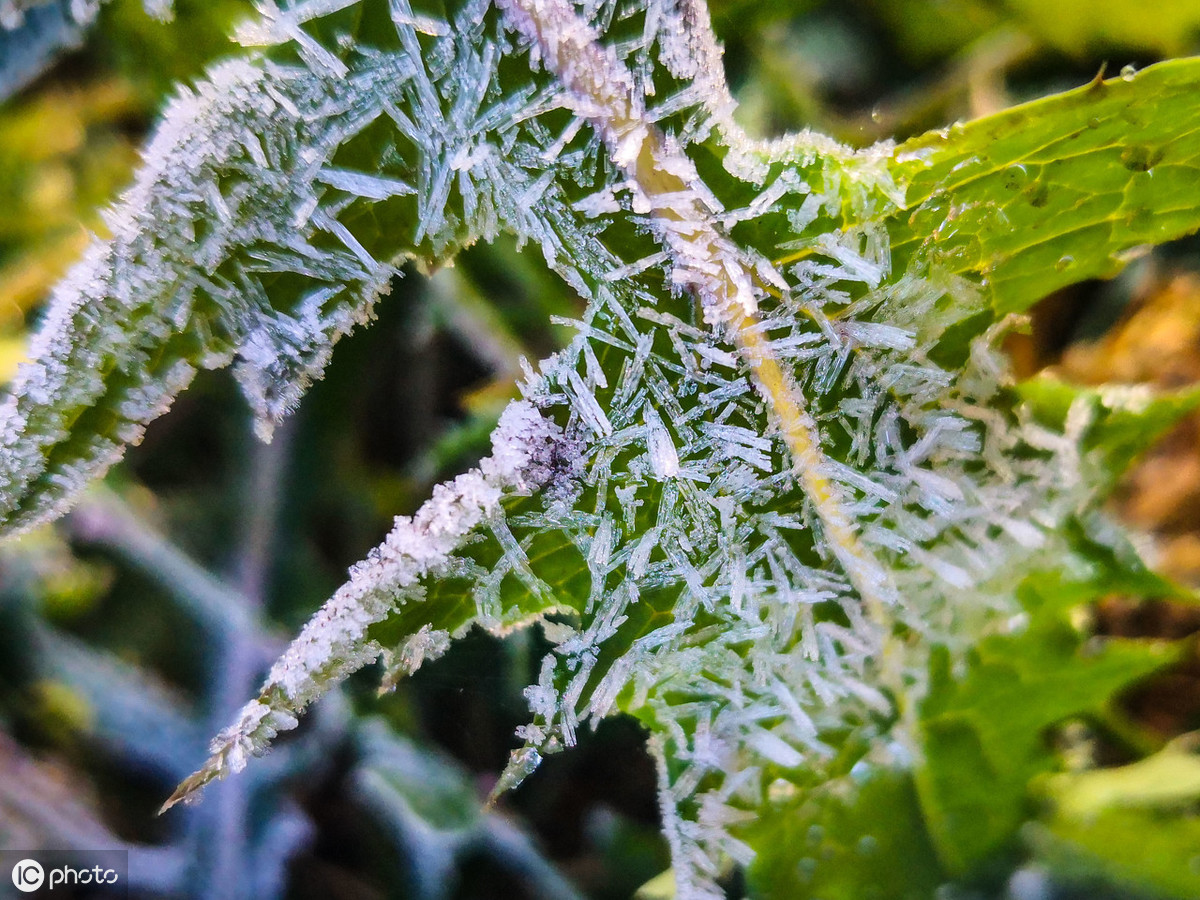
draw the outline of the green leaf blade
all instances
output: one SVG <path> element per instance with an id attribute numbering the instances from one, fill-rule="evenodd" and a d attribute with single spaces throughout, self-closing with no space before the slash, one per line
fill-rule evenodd
<path id="1" fill-rule="evenodd" d="M 926 819 L 946 869 L 957 876 L 972 874 L 999 855 L 1016 851 L 1019 827 L 1035 813 L 1030 790 L 1034 779 L 1054 770 L 1060 763 L 1048 739 L 1051 727 L 1071 717 L 1098 715 L 1117 692 L 1177 659 L 1181 649 L 1153 642 L 1111 639 L 1099 644 L 1087 640 L 1067 619 L 1070 608 L 1106 595 L 1121 584 L 1118 578 L 1070 583 L 1053 576 L 1029 580 L 1022 594 L 1031 623 L 1017 634 L 988 636 L 970 654 L 965 674 L 954 675 L 945 652 L 934 657 L 930 691 L 920 710 L 923 761 L 916 775 Z"/>
<path id="2" fill-rule="evenodd" d="M 894 249 L 901 258 L 921 255 L 933 263 L 982 280 L 991 307 L 1001 314 L 1022 310 L 1052 291 L 1084 279 L 1113 276 L 1141 247 L 1187 235 L 1200 228 L 1200 213 L 1190 198 L 1200 193 L 1200 104 L 1195 100 L 1200 79 L 1200 59 L 1184 59 L 1152 66 L 1134 76 L 1092 81 L 1088 86 L 910 140 L 895 149 L 895 170 L 906 185 L 906 210 L 892 222 Z"/>

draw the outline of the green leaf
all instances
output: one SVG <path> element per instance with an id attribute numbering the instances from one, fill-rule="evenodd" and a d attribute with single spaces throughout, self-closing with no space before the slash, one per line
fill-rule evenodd
<path id="1" fill-rule="evenodd" d="M 88 479 L 103 473 L 199 371 L 237 363 L 236 371 L 265 437 L 322 371 L 338 338 L 370 319 L 373 304 L 395 275 L 394 264 L 411 258 L 433 265 L 480 237 L 493 238 L 502 224 L 528 240 L 532 215 L 522 202 L 526 190 L 546 192 L 536 220 L 546 255 L 583 260 L 595 251 L 573 219 L 566 188 L 549 176 L 560 162 L 486 154 L 475 183 L 451 173 L 449 154 L 483 135 L 510 144 L 526 129 L 546 145 L 555 111 L 537 105 L 546 80 L 525 68 L 504 71 L 504 89 L 510 92 L 505 116 L 479 105 L 501 79 L 489 34 L 499 27 L 494 12 L 448 49 L 466 66 L 481 66 L 479 79 L 456 80 L 443 71 L 407 70 L 398 60 L 419 56 L 417 32 L 410 26 L 401 47 L 396 26 L 377 4 L 353 5 L 321 20 L 332 32 L 353 35 L 355 50 L 339 45 L 315 69 L 288 63 L 292 48 L 214 66 L 207 79 L 172 103 L 146 153 L 146 164 L 109 217 L 113 238 L 95 242 L 56 292 L 48 315 L 3 410 L 0 456 L 0 528 L 19 531 L 62 511 Z M 270 45 L 282 41 L 265 25 L 266 31 L 246 38 Z M 445 98 L 434 100 L 432 77 L 444 79 Z M 354 63 L 357 78 L 343 81 L 344 57 Z"/>
<path id="2" fill-rule="evenodd" d="M 919 137 L 899 145 L 893 154 L 895 172 L 905 181 L 906 211 L 889 223 L 897 259 L 921 255 L 952 271 L 979 278 L 990 306 L 1000 313 L 1022 310 L 1050 292 L 1083 279 L 1114 276 L 1144 246 L 1190 234 L 1200 227 L 1200 209 L 1189 200 L 1200 188 L 1200 59 L 1185 59 L 1154 65 L 1133 76 L 1094 81 L 1073 91 L 1018 106 L 995 115 Z"/>
<path id="3" fill-rule="evenodd" d="M 644 884 L 635 892 L 633 900 L 676 900 L 677 895 L 674 874 L 669 868 Z"/>
<path id="4" fill-rule="evenodd" d="M 1192 0 L 1165 0 L 1154 5 L 1152 16 L 1144 5 L 1124 0 L 1069 0 L 1051 5 L 1035 0 L 1004 0 L 1004 5 L 1022 26 L 1056 48 L 1075 55 L 1108 51 L 1115 47 L 1135 48 L 1165 56 L 1180 55 L 1193 50 L 1195 35 L 1200 26 L 1200 7 Z"/>
<path id="5" fill-rule="evenodd" d="M 1195 811 L 1200 795 L 1200 758 L 1195 753 L 1195 737 L 1179 739 L 1152 756 L 1127 766 L 1050 776 L 1038 783 L 1039 793 L 1051 806 L 1047 815 L 1026 829 L 1025 836 L 1041 861 L 1063 881 L 1092 880 L 1098 873 L 1132 891 L 1188 900 L 1200 895 L 1200 818 Z"/>
<path id="6" fill-rule="evenodd" d="M 927 828 L 910 772 L 877 766 L 837 795 L 815 792 L 812 796 L 778 807 L 770 807 L 748 832 L 748 839 L 757 851 L 748 875 L 751 898 L 821 898 L 825 900 L 927 900 L 947 880 Z"/>
<path id="7" fill-rule="evenodd" d="M 1191 167 L 1194 67 L 1157 68 L 1132 85 L 1102 85 L 932 139 L 854 152 L 813 134 L 761 145 L 737 130 L 703 7 L 646 0 L 581 8 L 567 0 L 464 0 L 429 18 L 399 0 L 308 0 L 263 12 L 242 34 L 269 49 L 217 68 L 195 93 L 175 101 L 113 229 L 59 292 L 32 366 L 19 377 L 0 439 L 0 503 L 17 529 L 54 513 L 154 417 L 198 369 L 232 362 L 267 428 L 321 371 L 337 339 L 366 318 L 398 261 L 443 264 L 469 243 L 510 232 L 587 301 L 567 347 L 526 373 L 480 467 L 438 487 L 413 518 L 402 518 L 296 639 L 180 796 L 243 765 L 336 680 L 383 654 L 394 678 L 438 654 L 472 622 L 499 633 L 543 616 L 553 648 L 526 693 L 532 711 L 502 788 L 603 716 L 624 709 L 648 725 L 677 890 L 683 900 L 716 897 L 720 874 L 755 857 L 746 837 L 792 789 L 856 793 L 854 762 L 898 745 L 923 747 L 916 787 L 934 856 L 924 849 L 908 775 L 861 785 L 870 800 L 895 809 L 903 827 L 875 838 L 931 862 L 913 876 L 922 890 L 942 868 L 955 875 L 1008 845 L 1024 814 L 1028 779 L 1052 766 L 1042 732 L 1065 716 L 1086 713 L 1170 654 L 1116 641 L 1096 649 L 1068 624 L 1065 608 L 1099 595 L 1097 574 L 1111 567 L 1131 584 L 1149 583 L 1116 540 L 1077 541 L 1073 523 L 1093 517 L 1107 485 L 1085 464 L 1088 411 L 1096 419 L 1096 454 L 1121 459 L 1175 409 L 1110 424 L 1099 401 L 1035 392 L 1024 406 L 1009 384 L 993 312 L 1022 305 L 1050 283 L 1064 248 L 1113 258 L 1138 241 L 1166 237 Z M 885 862 L 856 860 L 860 808 L 819 812 L 838 837 L 824 885 L 845 895 L 885 876 Z M 1099 210 L 1067 196 L 1130 203 L 1167 231 L 1127 221 L 1109 241 L 1084 234 Z M 995 172 L 1038 165 L 1038 179 L 1071 182 L 1060 196 L 1012 193 Z M 1119 147 L 1113 123 L 1086 126 L 1094 114 L 1145 116 L 1170 111 Z M 767 858 L 774 852 L 765 830 L 753 839 Z"/>
<path id="8" fill-rule="evenodd" d="M 1093 476 L 1112 483 L 1127 470 L 1134 460 L 1186 416 L 1200 407 L 1200 387 L 1157 393 L 1147 386 L 1113 385 L 1089 388 L 1071 384 L 1044 374 L 1020 383 L 1015 389 L 1018 397 L 1026 404 L 1037 421 L 1056 429 L 1067 429 L 1069 417 L 1076 416 L 1082 430 L 1080 448 L 1091 464 L 1098 464 L 1099 471 Z"/>
<path id="9" fill-rule="evenodd" d="M 1178 650 L 1152 642 L 1088 639 L 1072 626 L 1067 614 L 1072 607 L 1120 589 L 1120 580 L 1106 581 L 1105 561 L 1100 558 L 1096 580 L 1072 581 L 1056 574 L 1030 580 L 1021 595 L 1030 623 L 1015 634 L 986 637 L 969 652 L 966 671 L 956 674 L 946 651 L 934 654 L 929 694 L 919 709 L 923 762 L 916 775 L 928 824 L 947 870 L 959 876 L 970 873 L 1002 852 L 1015 850 L 1018 828 L 1033 812 L 1029 792 L 1030 780 L 1055 768 L 1058 760 L 1048 741 L 1049 728 L 1069 718 L 1100 713 L 1117 691 L 1178 658 Z"/>

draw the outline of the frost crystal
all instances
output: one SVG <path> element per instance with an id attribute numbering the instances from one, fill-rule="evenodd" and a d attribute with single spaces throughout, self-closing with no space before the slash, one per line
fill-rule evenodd
<path id="1" fill-rule="evenodd" d="M 532 716 L 501 785 L 515 785 L 547 754 L 574 744 L 581 727 L 621 709 L 650 725 L 664 819 L 681 900 L 722 897 L 715 880 L 725 861 L 750 862 L 747 823 L 829 762 L 833 734 L 903 745 L 894 703 L 919 701 L 934 644 L 959 652 L 970 639 L 1013 619 L 1021 577 L 1063 549 L 1062 525 L 1095 507 L 1094 459 L 1080 449 L 1098 410 L 1077 403 L 1059 428 L 1045 425 L 1004 395 L 1003 324 L 956 337 L 961 364 L 937 364 L 947 328 L 970 325 L 984 308 L 978 288 L 921 251 L 894 255 L 885 220 L 904 205 L 887 144 L 856 153 L 812 134 L 759 144 L 738 131 L 705 9 L 695 0 L 462 0 L 444 22 L 414 13 L 405 0 L 305 0 L 266 5 L 239 37 L 263 49 L 248 60 L 225 63 L 171 105 L 134 186 L 111 213 L 112 240 L 96 243 L 59 291 L 0 425 L 0 508 L 10 529 L 46 518 L 120 454 L 199 369 L 233 362 L 265 434 L 327 364 L 334 341 L 366 319 L 403 259 L 435 263 L 474 241 L 511 231 L 589 301 L 570 346 L 527 374 L 480 467 L 443 486 L 358 566 L 272 669 L 261 693 L 214 745 L 214 757 L 176 796 L 239 767 L 332 683 L 383 654 L 390 682 L 440 654 L 473 621 L 500 633 L 548 614 L 553 649 L 527 693 Z M 75 424 L 87 409 L 107 425 L 82 433 Z M 362 19 L 334 14 L 362 3 Z"/>
<path id="2" fill-rule="evenodd" d="M 526 401 L 516 401 L 506 409 L 493 436 L 493 454 L 477 468 L 440 487 L 413 517 L 398 517 L 391 532 L 369 557 L 351 570 L 349 580 L 312 619 L 270 671 L 258 697 L 243 709 L 236 723 L 215 738 L 209 763 L 182 786 L 166 807 L 213 779 L 241 769 L 249 755 L 261 752 L 278 731 L 296 727 L 295 714 L 351 672 L 379 656 L 382 648 L 368 636 L 368 629 L 404 605 L 424 599 L 425 583 L 446 575 L 453 569 L 452 554 L 474 528 L 496 514 L 505 493 L 525 493 L 543 486 L 550 474 L 547 463 L 562 432 Z M 427 658 L 437 658 L 446 648 L 449 636 L 425 623 L 392 656 L 397 676 L 413 672 Z"/>

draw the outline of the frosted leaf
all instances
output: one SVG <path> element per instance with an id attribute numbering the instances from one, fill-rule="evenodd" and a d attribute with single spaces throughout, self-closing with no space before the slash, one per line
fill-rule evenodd
<path id="1" fill-rule="evenodd" d="M 508 101 L 484 105 L 500 56 L 493 13 L 478 1 L 461 12 L 470 27 L 459 31 L 411 17 L 402 1 L 394 9 L 402 50 L 356 52 L 324 49 L 309 67 L 262 59 L 224 62 L 172 102 L 148 147 L 135 182 L 107 217 L 114 238 L 96 242 L 57 290 L 29 355 L 36 361 L 21 368 L 0 420 L 0 516 L 7 530 L 24 529 L 61 511 L 86 480 L 104 472 L 198 370 L 234 363 L 264 439 L 324 368 L 336 340 L 370 318 L 373 306 L 405 257 L 437 258 L 476 238 L 493 236 L 501 223 L 544 244 L 549 258 L 582 260 L 606 256 L 596 241 L 570 224 L 579 217 L 554 181 L 557 162 L 531 168 L 526 160 L 483 151 L 467 159 L 459 155 L 466 145 L 537 139 L 534 118 L 554 108 L 532 71 L 526 85 L 512 85 Z M 268 10 L 254 35 L 267 44 L 297 38 L 293 26 L 351 4 L 305 4 Z M 421 213 L 412 227 L 365 235 L 348 224 L 367 207 L 409 202 L 414 195 Z M 446 211 L 452 162 L 460 180 L 472 184 L 474 215 L 468 220 Z M 340 150 L 360 147 L 376 160 L 376 171 L 352 170 L 334 162 Z M 407 154 L 395 154 L 368 129 L 389 122 L 408 144 Z M 89 433 L 84 409 L 107 410 L 112 420 L 103 433 Z M 415 53 L 418 25 L 423 36 L 438 32 L 436 53 Z"/>
<path id="2" fill-rule="evenodd" d="M 422 666 L 424 662 L 438 659 L 450 648 L 450 634 L 443 630 L 432 629 L 427 623 L 415 634 L 406 639 L 396 651 L 384 650 L 385 674 L 381 684 L 381 692 L 393 689 L 399 680 L 410 675 Z"/>
<path id="3" fill-rule="evenodd" d="M 465 0 L 447 21 L 414 13 L 405 0 L 377 0 L 354 35 L 309 26 L 356 0 L 304 0 L 265 8 L 240 36 L 266 50 L 220 66 L 171 105 L 134 186 L 110 215 L 113 240 L 96 244 L 58 293 L 0 427 L 0 499 L 11 529 L 51 515 L 118 456 L 198 369 L 233 363 L 265 435 L 323 368 L 337 339 L 364 321 L 404 260 L 437 264 L 472 242 L 511 232 L 588 302 L 567 348 L 537 366 L 523 364 L 522 397 L 502 416 L 488 460 L 436 490 L 413 518 L 403 518 L 310 622 L 180 796 L 242 765 L 331 684 L 382 654 L 390 665 L 385 684 L 432 658 L 472 623 L 501 634 L 553 612 L 552 647 L 527 695 L 531 716 L 499 788 L 513 787 L 546 755 L 574 744 L 580 729 L 619 709 L 650 722 L 663 815 L 680 899 L 723 896 L 715 881 L 726 862 L 752 862 L 746 830 L 758 811 L 830 766 L 833 735 L 901 747 L 913 739 L 892 703 L 919 704 L 934 645 L 958 656 L 975 638 L 1013 623 L 1023 576 L 1068 549 L 1063 528 L 1098 507 L 1091 457 L 1079 451 L 1105 408 L 1137 408 L 1136 394 L 1075 403 L 1057 425 L 1012 402 L 999 341 L 1009 323 L 972 324 L 984 306 L 979 284 L 945 270 L 921 248 L 893 259 L 887 219 L 905 212 L 889 144 L 855 152 L 812 133 L 759 144 L 738 131 L 704 6 L 690 1 Z M 938 365 L 941 336 L 957 322 L 968 345 L 962 366 Z M 113 421 L 98 434 L 78 422 Z"/>
<path id="4" fill-rule="evenodd" d="M 527 747 L 512 751 L 509 762 L 493 790 L 492 797 L 497 797 L 501 794 L 519 786 L 541 763 L 541 756 L 535 748 Z"/>
<path id="5" fill-rule="evenodd" d="M 493 437 L 493 455 L 481 462 L 479 467 L 439 487 L 413 517 L 398 517 L 393 529 L 368 558 L 351 569 L 349 581 L 321 608 L 270 671 L 257 697 L 244 708 L 237 721 L 214 740 L 208 763 L 178 788 L 164 809 L 191 794 L 210 781 L 240 770 L 249 755 L 262 753 L 277 732 L 296 726 L 295 714 L 349 674 L 379 656 L 382 648 L 367 636 L 369 628 L 406 603 L 421 600 L 427 583 L 453 570 L 452 554 L 476 528 L 495 515 L 506 492 L 527 492 L 541 486 L 550 475 L 549 462 L 562 432 L 526 401 L 516 401 L 504 411 Z M 436 658 L 447 646 L 447 633 L 424 624 L 391 656 L 399 670 L 414 671 L 425 658 Z"/>

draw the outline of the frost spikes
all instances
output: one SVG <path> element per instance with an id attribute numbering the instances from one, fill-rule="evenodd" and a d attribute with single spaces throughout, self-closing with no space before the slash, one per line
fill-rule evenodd
<path id="1" fill-rule="evenodd" d="M 476 528 L 497 513 L 501 499 L 509 494 L 534 492 L 554 476 L 554 449 L 563 432 L 529 401 L 515 401 L 506 408 L 492 437 L 493 452 L 479 467 L 435 488 L 433 495 L 412 517 L 398 517 L 392 531 L 368 557 L 351 569 L 349 581 L 321 608 L 272 668 L 258 696 L 243 708 L 233 725 L 214 738 L 207 763 L 182 783 L 162 807 L 162 812 L 190 796 L 210 781 L 241 770 L 252 756 L 261 754 L 278 732 L 296 727 L 296 714 L 355 670 L 376 659 L 382 648 L 367 639 L 368 628 L 408 601 L 423 594 L 422 581 L 442 576 L 452 560 L 452 554 Z M 416 655 L 409 655 L 410 669 L 421 664 Z"/>

